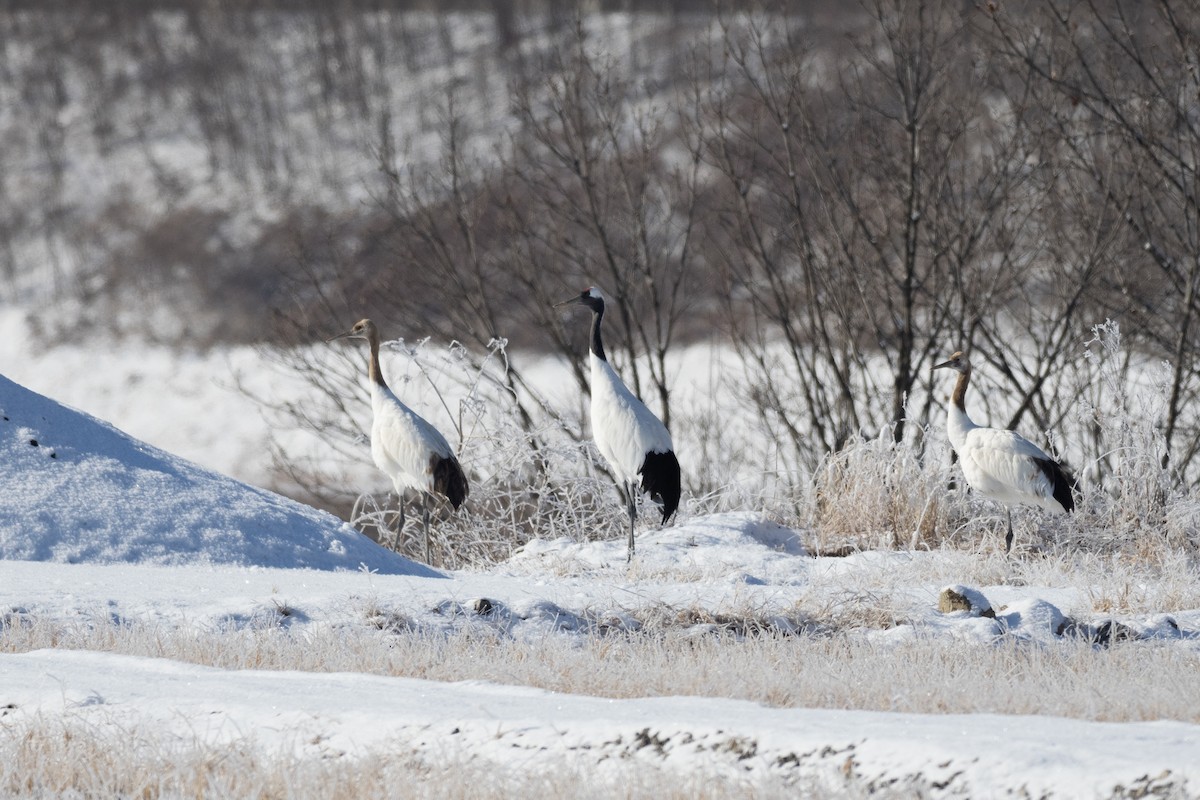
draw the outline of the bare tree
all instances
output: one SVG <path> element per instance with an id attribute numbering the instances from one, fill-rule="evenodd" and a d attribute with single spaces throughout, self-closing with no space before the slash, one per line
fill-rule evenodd
<path id="1" fill-rule="evenodd" d="M 1027 142 L 1021 131 L 992 124 L 987 92 L 978 91 L 987 56 L 973 41 L 960 11 L 939 3 L 878 0 L 867 5 L 847 40 L 852 56 L 827 45 L 806 45 L 807 28 L 782 25 L 775 15 L 745 23 L 739 16 L 726 24 L 725 60 L 715 68 L 723 76 L 711 100 L 711 163 L 724 180 L 728 202 L 720 225 L 731 327 L 744 359 L 753 366 L 751 393 L 762 415 L 780 425 L 807 464 L 839 446 L 850 434 L 887 425 L 897 442 L 905 437 L 911 395 L 923 385 L 932 354 L 946 347 L 949 333 L 970 339 L 968 299 L 977 280 L 1011 231 L 1004 222 L 1025 178 L 1019 166 Z M 1021 284 L 1025 266 L 1011 258 L 1000 268 L 1008 285 Z M 886 412 L 876 401 L 888 396 Z"/>
<path id="2" fill-rule="evenodd" d="M 579 292 L 582 280 L 596 279 L 611 298 L 613 340 L 635 394 L 656 396 L 663 421 L 670 426 L 671 412 L 667 355 L 692 298 L 705 290 L 704 266 L 696 250 L 699 162 L 694 153 L 673 161 L 670 150 L 674 135 L 669 116 L 656 111 L 642 88 L 623 78 L 620 64 L 594 51 L 580 17 L 567 40 L 550 54 L 541 71 L 548 79 L 520 86 L 514 109 L 520 126 L 515 134 L 512 175 L 521 205 L 511 204 L 526 257 L 538 263 L 542 281 L 549 276 Z M 579 339 L 556 329 L 554 336 L 559 348 Z M 576 378 L 586 390 L 586 375 L 578 368 Z"/>
<path id="3" fill-rule="evenodd" d="M 1011 58 L 1034 75 L 1048 90 L 1041 99 L 1042 110 L 1058 129 L 1059 158 L 1102 202 L 1104 214 L 1077 221 L 1073 228 L 1086 229 L 1103 219 L 1112 224 L 1105 239 L 1121 256 L 1119 263 L 1106 262 L 1106 299 L 1137 323 L 1124 329 L 1129 340 L 1170 361 L 1172 370 L 1170 396 L 1162 424 L 1171 459 L 1181 474 L 1188 472 L 1200 451 L 1200 431 L 1190 410 L 1200 393 L 1195 370 L 1200 339 L 1196 317 L 1200 300 L 1200 128 L 1194 102 L 1200 87 L 1196 49 L 1200 28 L 1193 4 L 1166 0 L 1148 4 L 1111 0 L 1062 0 L 1033 7 L 1028 15 L 991 14 L 992 30 Z M 1079 215 L 1093 215 L 1096 203 L 1080 203 L 1074 208 Z"/>

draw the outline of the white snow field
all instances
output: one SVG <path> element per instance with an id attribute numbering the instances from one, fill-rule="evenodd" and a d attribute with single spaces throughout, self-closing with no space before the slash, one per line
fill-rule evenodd
<path id="1" fill-rule="evenodd" d="M 516 791 L 542 796 L 828 795 L 1101 797 L 1200 794 L 1200 609 L 1127 615 L 1106 647 L 1064 631 L 1096 629 L 1097 586 L 1072 585 L 1070 568 L 1050 586 L 1004 579 L 992 586 L 961 587 L 975 611 L 937 612 L 937 594 L 979 554 L 863 552 L 843 559 L 807 556 L 799 534 L 749 512 L 690 518 L 662 530 L 641 530 L 636 562 L 627 568 L 623 542 L 534 541 L 506 563 L 482 571 L 438 572 L 386 551 L 332 517 L 188 463 L 0 377 L 0 764 L 0 792 L 58 796 L 79 788 L 62 776 L 79 740 L 89 742 L 97 773 L 142 770 L 140 783 L 100 783 L 133 794 L 233 796 L 251 789 L 172 785 L 168 754 L 194 750 L 206 770 L 246 752 L 293 770 L 272 791 L 289 796 L 334 796 L 304 768 L 388 774 L 400 758 L 409 795 L 500 796 Z M 996 676 L 971 674 L 971 652 L 1066 674 L 1062 692 L 1010 675 L 1012 702 L 944 700 L 941 674 L 912 659 L 915 645 L 969 665 L 951 691 L 965 695 Z M 894 624 L 853 626 L 842 613 L 814 620 L 814 607 L 888 614 Z M 430 648 L 429 665 L 407 672 L 386 660 L 421 647 Z M 908 709 L 1026 709 L 1026 713 L 915 713 L 861 708 Z M 566 692 L 550 691 L 575 658 L 586 665 Z M 1117 663 L 1106 684 L 1086 685 L 1095 663 Z M 762 690 L 740 683 L 762 666 L 774 683 Z M 660 659 L 658 672 L 639 671 L 637 658 Z M 840 655 L 806 668 L 795 664 L 836 651 Z M 996 608 L 995 619 L 977 615 L 984 603 Z"/>

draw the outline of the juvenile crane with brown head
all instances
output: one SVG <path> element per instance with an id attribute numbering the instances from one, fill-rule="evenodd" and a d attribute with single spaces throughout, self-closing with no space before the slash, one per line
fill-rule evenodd
<path id="1" fill-rule="evenodd" d="M 971 376 L 971 365 L 965 353 L 958 351 L 949 360 L 935 365 L 933 369 L 952 369 L 959 374 L 947 411 L 947 433 L 968 484 L 979 493 L 1004 505 L 1007 517 L 1006 552 L 1010 550 L 1013 537 L 1011 506 L 1020 504 L 1040 507 L 1056 513 L 1071 512 L 1074 508 L 1074 477 L 1060 464 L 1038 447 L 1014 431 L 980 426 L 973 422 L 966 412 L 965 399 Z"/>
<path id="2" fill-rule="evenodd" d="M 426 562 L 432 560 L 429 527 L 431 498 L 446 498 L 457 511 L 469 494 L 468 480 L 449 443 L 435 427 L 400 401 L 387 384 L 383 376 L 379 361 L 380 335 L 376 326 L 370 319 L 362 319 L 346 332 L 329 340 L 347 338 L 362 339 L 369 343 L 370 351 L 368 373 L 370 379 L 373 414 L 371 434 L 371 453 L 378 468 L 390 477 L 399 498 L 400 516 L 394 549 L 403 527 L 405 489 L 411 489 L 420 493 L 423 499 L 423 526 Z"/>

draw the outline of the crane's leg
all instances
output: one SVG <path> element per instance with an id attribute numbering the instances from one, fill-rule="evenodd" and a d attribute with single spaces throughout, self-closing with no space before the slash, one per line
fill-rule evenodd
<path id="1" fill-rule="evenodd" d="M 1006 543 L 1006 554 L 1010 552 L 1011 548 L 1011 543 L 1013 539 L 1013 530 L 1011 516 L 1011 508 L 1006 507 L 1007 523 L 1007 532 L 1005 541 Z"/>
<path id="2" fill-rule="evenodd" d="M 406 518 L 405 513 L 404 492 L 397 492 L 398 502 L 398 508 L 396 514 L 396 529 L 392 549 L 398 553 L 403 535 L 403 530 Z"/>
<path id="3" fill-rule="evenodd" d="M 430 496 L 427 491 L 424 495 L 423 522 L 425 552 L 425 560 L 427 564 L 432 565 L 430 531 Z"/>
<path id="4" fill-rule="evenodd" d="M 629 521 L 629 531 L 628 542 L 627 563 L 631 562 L 635 551 L 635 537 L 636 505 L 635 484 L 631 483 L 625 485 L 627 498 Z"/>

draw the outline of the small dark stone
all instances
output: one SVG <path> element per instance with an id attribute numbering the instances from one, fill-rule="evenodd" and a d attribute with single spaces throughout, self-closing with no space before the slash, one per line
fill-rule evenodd
<path id="1" fill-rule="evenodd" d="M 480 598 L 475 601 L 473 608 L 476 613 L 482 616 L 486 616 L 492 613 L 495 607 L 493 602 L 487 598 Z"/>
<path id="2" fill-rule="evenodd" d="M 34 439 L 30 439 L 29 442 L 30 445 L 35 447 L 39 446 L 38 440 Z"/>
<path id="3" fill-rule="evenodd" d="M 1081 623 L 1068 619 L 1061 630 L 1061 635 L 1077 636 L 1101 647 L 1107 647 L 1117 642 L 1128 641 L 1134 641 L 1142 638 L 1135 630 L 1121 623 L 1109 619 L 1097 627 Z"/>
<path id="4" fill-rule="evenodd" d="M 1097 636 L 1101 644 L 1108 644 L 1112 642 L 1133 641 L 1141 638 L 1139 634 L 1133 629 L 1121 623 L 1110 620 L 1104 623 L 1097 632 Z"/>

